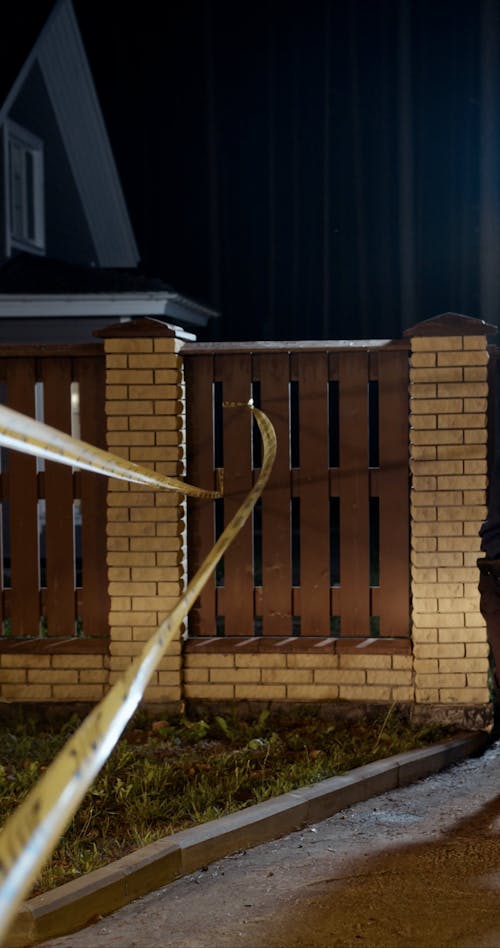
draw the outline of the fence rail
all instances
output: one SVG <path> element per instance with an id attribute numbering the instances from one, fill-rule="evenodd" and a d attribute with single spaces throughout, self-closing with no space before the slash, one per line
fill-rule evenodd
<path id="1" fill-rule="evenodd" d="M 45 462 L 14 451 L 2 450 L 0 482 L 2 565 L 0 605 L 0 627 L 3 638 L 34 637 L 102 636 L 107 634 L 109 601 L 107 591 L 105 534 L 106 508 L 106 481 L 93 474 L 63 467 L 54 462 Z M 0 402 L 101 447 L 105 447 L 104 382 L 104 360 L 101 346 L 93 345 L 76 347 L 3 347 L 0 356 Z"/>
<path id="2" fill-rule="evenodd" d="M 190 501 L 188 523 L 189 572 L 193 573 L 248 489 L 260 462 L 254 435 L 245 416 L 222 410 L 223 401 L 246 401 L 250 398 L 270 416 L 278 435 L 278 453 L 273 474 L 252 520 L 238 537 L 224 563 L 206 587 L 190 619 L 190 634 L 198 636 L 408 636 L 409 630 L 408 387 L 408 355 L 406 346 L 380 343 L 317 345 L 277 345 L 194 344 L 183 347 L 186 382 L 188 476 L 198 483 L 215 484 L 217 471 L 224 470 L 224 499 L 213 506 Z"/>

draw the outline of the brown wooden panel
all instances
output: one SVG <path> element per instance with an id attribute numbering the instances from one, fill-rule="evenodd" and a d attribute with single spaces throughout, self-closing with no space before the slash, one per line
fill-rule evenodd
<path id="1" fill-rule="evenodd" d="M 248 520 L 231 545 L 224 558 L 225 635 L 252 635 L 254 630 L 253 615 L 253 559 L 251 518 Z M 252 486 L 251 453 L 251 416 L 247 407 L 223 409 L 224 460 L 224 519 L 227 524 Z M 251 355 L 238 353 L 231 356 L 217 357 L 215 361 L 216 378 L 222 380 L 224 401 L 248 402 L 251 392 Z"/>
<path id="2" fill-rule="evenodd" d="M 341 635 L 369 635 L 370 626 L 369 567 L 369 499 L 368 476 L 368 357 L 366 353 L 344 353 L 339 365 L 339 414 L 340 464 L 337 481 L 339 486 L 340 506 L 340 583 L 342 592 L 341 599 Z"/>
<path id="3" fill-rule="evenodd" d="M 85 635 L 102 635 L 109 633 L 109 604 L 106 559 L 106 503 L 107 479 L 101 475 L 81 471 L 82 530 L 82 609 L 83 631 Z M 80 386 L 80 418 L 82 439 L 99 447 L 106 448 L 104 403 L 105 387 L 105 370 L 103 358 L 87 358 L 74 360 L 74 375 Z"/>
<path id="4" fill-rule="evenodd" d="M 187 358 L 184 363 L 186 388 L 187 438 L 187 480 L 191 483 L 210 489 L 214 486 L 213 377 L 213 357 L 208 355 L 196 360 Z M 188 498 L 188 570 L 191 578 L 213 546 L 215 538 L 214 523 L 214 501 L 198 498 Z M 215 575 L 211 575 L 189 615 L 188 626 L 191 635 L 216 635 Z"/>
<path id="5" fill-rule="evenodd" d="M 46 573 L 47 577 L 46 612 L 48 634 L 52 636 L 72 635 L 75 631 L 73 496 L 73 477 L 71 468 L 54 462 L 47 461 L 45 467 L 46 529 Z M 41 359 L 41 375 L 44 385 L 44 419 L 47 424 L 67 433 L 71 433 L 71 405 L 70 400 L 71 368 L 70 359 Z"/>
<path id="6" fill-rule="evenodd" d="M 262 558 L 263 584 L 262 599 L 263 635 L 290 635 L 292 610 L 291 577 L 290 464 L 289 439 L 289 354 L 261 354 L 259 358 L 259 370 L 261 407 L 268 415 L 275 428 L 277 437 L 277 454 L 272 473 L 262 497 Z"/>
<path id="7" fill-rule="evenodd" d="M 408 361 L 406 352 L 378 353 L 379 367 L 379 458 L 380 470 L 378 479 L 380 520 L 380 589 L 378 599 L 381 635 L 398 636 L 409 634 L 409 500 L 408 465 Z"/>
<path id="8" fill-rule="evenodd" d="M 8 452 L 11 561 L 12 588 L 11 593 L 11 612 L 12 636 L 37 636 L 39 632 L 39 585 L 36 458 L 14 451 Z M 35 384 L 35 364 L 33 359 L 10 359 L 8 365 L 7 379 L 9 407 L 31 416 L 35 416 L 34 388 Z"/>
<path id="9" fill-rule="evenodd" d="M 300 549 L 301 635 L 329 636 L 330 631 L 330 566 L 328 446 L 327 355 L 323 353 L 308 353 L 300 355 L 298 369 L 299 391 L 300 511 Z"/>

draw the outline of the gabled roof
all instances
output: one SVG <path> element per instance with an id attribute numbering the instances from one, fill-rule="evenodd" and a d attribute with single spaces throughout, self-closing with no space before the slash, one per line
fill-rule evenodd
<path id="1" fill-rule="evenodd" d="M 71 0 L 57 0 L 45 23 L 41 25 L 51 5 L 42 0 L 34 4 L 16 0 L 15 10 L 2 11 L 0 58 L 6 55 L 0 67 L 0 125 L 6 120 L 28 78 L 33 76 L 44 83 L 62 139 L 95 249 L 99 267 L 135 266 L 140 259 L 114 160 Z M 31 49 L 26 49 L 38 32 Z"/>

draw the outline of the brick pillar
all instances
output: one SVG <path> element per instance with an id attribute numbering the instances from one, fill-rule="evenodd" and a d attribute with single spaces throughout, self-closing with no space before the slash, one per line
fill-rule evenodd
<path id="1" fill-rule="evenodd" d="M 471 719 L 472 705 L 486 720 L 489 713 L 488 670 L 488 649 L 484 622 L 479 611 L 477 558 L 480 551 L 479 529 L 486 512 L 487 462 L 487 435 L 486 418 L 488 393 L 486 335 L 497 330 L 478 320 L 447 313 L 419 324 L 405 333 L 411 340 L 410 399 L 410 462 L 412 477 L 411 500 L 411 551 L 412 623 L 416 705 L 429 707 L 448 706 L 447 718 Z"/>
<path id="2" fill-rule="evenodd" d="M 107 556 L 110 602 L 110 683 L 114 682 L 177 601 L 184 582 L 183 553 L 184 509 L 181 495 L 172 491 L 162 491 L 110 479 L 107 502 Z M 183 474 L 183 437 L 182 366 L 178 351 L 181 345 L 172 330 L 155 320 L 141 319 L 119 324 L 95 334 L 104 338 L 106 362 L 106 408 L 108 449 L 122 457 L 171 476 Z M 177 709 L 181 696 L 181 637 L 170 645 L 145 694 L 145 702 L 159 702 L 167 709 L 174 705 Z"/>

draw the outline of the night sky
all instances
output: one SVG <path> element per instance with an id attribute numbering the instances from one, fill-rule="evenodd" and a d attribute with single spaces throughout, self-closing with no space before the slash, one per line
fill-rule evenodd
<path id="1" fill-rule="evenodd" d="M 399 336 L 403 328 L 436 313 L 453 310 L 497 322 L 499 301 L 500 209 L 500 0 L 279 0 L 250 4 L 220 0 L 144 0 L 139 4 L 74 2 L 145 268 L 188 295 L 220 310 L 222 318 L 210 327 L 213 339 L 365 338 Z"/>

